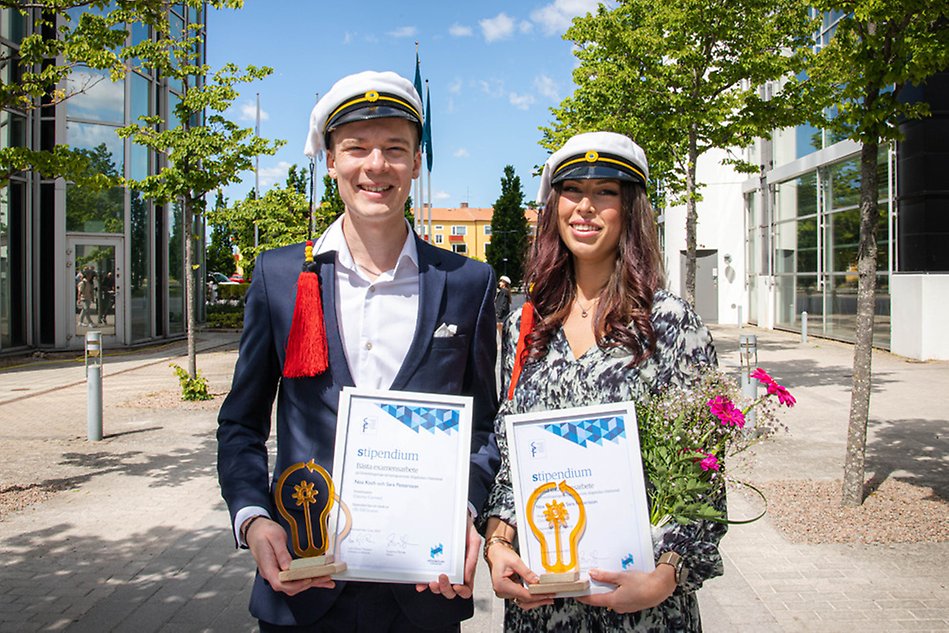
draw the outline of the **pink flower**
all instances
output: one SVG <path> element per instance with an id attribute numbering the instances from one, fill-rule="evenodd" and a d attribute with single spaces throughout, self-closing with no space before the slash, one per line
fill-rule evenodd
<path id="1" fill-rule="evenodd" d="M 768 373 L 758 367 L 754 372 L 751 373 L 750 377 L 756 379 L 767 387 L 767 393 L 778 397 L 779 403 L 788 407 L 792 407 L 796 404 L 796 400 L 785 387 L 777 383 Z"/>
<path id="2" fill-rule="evenodd" d="M 720 469 L 720 465 L 716 456 L 710 453 L 705 453 L 705 458 L 700 461 L 700 466 L 703 471 L 713 470 L 717 471 Z"/>
<path id="3" fill-rule="evenodd" d="M 745 419 L 743 413 L 725 396 L 719 395 L 711 399 L 707 403 L 712 414 L 718 418 L 722 425 L 727 426 L 736 426 L 739 428 L 743 428 L 745 424 Z"/>
<path id="4" fill-rule="evenodd" d="M 755 371 L 750 374 L 750 377 L 757 380 L 763 384 L 768 385 L 776 384 L 773 378 L 766 372 L 760 368 L 756 368 Z"/>

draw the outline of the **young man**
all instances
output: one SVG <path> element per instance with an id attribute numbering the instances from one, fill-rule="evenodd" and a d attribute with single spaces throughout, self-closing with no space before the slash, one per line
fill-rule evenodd
<path id="1" fill-rule="evenodd" d="M 326 150 L 326 164 L 345 204 L 345 213 L 316 241 L 308 270 L 318 274 L 325 326 L 328 367 L 312 376 L 288 378 L 285 365 L 301 266 L 305 257 L 304 244 L 273 250 L 259 255 L 246 301 L 244 329 L 232 388 L 219 414 L 218 477 L 231 514 L 238 544 L 249 547 L 259 567 L 249 607 L 264 631 L 458 631 L 460 621 L 473 615 L 471 592 L 480 539 L 469 522 L 464 585 L 451 585 L 444 576 L 425 586 L 333 581 L 327 577 L 282 583 L 277 573 L 289 567 L 288 534 L 274 507 L 266 450 L 273 400 L 277 398 L 277 450 L 274 479 L 290 465 L 312 459 L 331 473 L 339 395 L 344 386 L 470 395 L 474 400 L 469 497 L 470 508 L 481 508 L 500 460 L 492 431 L 497 402 L 494 372 L 496 350 L 493 305 L 494 280 L 490 267 L 434 247 L 417 238 L 402 213 L 420 164 L 421 101 L 410 82 L 393 73 L 365 72 L 343 78 L 319 101 L 312 114 L 306 153 L 312 157 Z"/>

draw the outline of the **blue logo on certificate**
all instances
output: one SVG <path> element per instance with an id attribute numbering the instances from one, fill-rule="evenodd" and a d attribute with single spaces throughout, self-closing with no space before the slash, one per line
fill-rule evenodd
<path id="1" fill-rule="evenodd" d="M 614 441 L 620 437 L 625 437 L 625 426 L 623 417 L 616 416 L 604 418 L 599 418 L 544 425 L 545 430 L 585 448 L 589 441 L 599 445 L 606 441 Z"/>
<path id="2" fill-rule="evenodd" d="M 438 430 L 448 433 L 457 431 L 460 421 L 460 411 L 456 409 L 449 409 L 388 404 L 378 404 L 379 408 L 402 423 L 409 428 L 417 432 L 423 429 L 433 433 Z"/>

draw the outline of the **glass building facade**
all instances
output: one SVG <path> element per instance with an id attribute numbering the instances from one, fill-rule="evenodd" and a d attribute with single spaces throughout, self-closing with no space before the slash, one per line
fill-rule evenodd
<path id="1" fill-rule="evenodd" d="M 182 213 L 179 205 L 161 205 L 145 199 L 140 192 L 123 188 L 95 192 L 58 180 L 45 180 L 32 173 L 19 173 L 0 192 L 0 352 L 30 347 L 60 349 L 81 348 L 86 330 L 101 330 L 105 344 L 125 346 L 180 335 L 184 332 Z M 145 69 L 131 70 L 122 81 L 112 82 L 106 72 L 80 66 L 74 70 L 64 86 L 69 97 L 58 104 L 41 104 L 29 111 L 0 110 L 0 144 L 48 149 L 65 143 L 87 155 L 94 171 L 139 180 L 160 170 L 164 157 L 117 135 L 115 130 L 145 115 L 160 115 L 168 122 L 181 94 L 181 83 Z M 16 54 L 20 41 L 29 33 L 34 21 L 11 8 L 0 10 L 0 43 L 5 57 Z M 174 4 L 168 15 L 173 33 L 183 34 L 190 24 L 204 24 L 205 11 Z M 129 28 L 129 45 L 153 38 L 148 27 L 136 23 Z M 0 68 L 4 82 L 15 82 L 16 63 Z M 196 296 L 203 297 L 203 284 L 197 284 Z M 81 9 L 76 9 L 71 24 L 76 25 Z"/>

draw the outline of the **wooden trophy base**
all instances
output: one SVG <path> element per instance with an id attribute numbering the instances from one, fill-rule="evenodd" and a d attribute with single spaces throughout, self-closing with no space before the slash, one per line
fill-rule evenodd
<path id="1" fill-rule="evenodd" d="M 295 559 L 292 561 L 289 569 L 279 573 L 279 580 L 283 582 L 325 576 L 329 576 L 340 573 L 346 570 L 347 566 L 345 562 L 334 562 L 334 555 L 323 555 L 319 556 Z"/>
<path id="2" fill-rule="evenodd" d="M 580 581 L 578 571 L 571 572 L 544 574 L 540 575 L 540 581 L 536 584 L 530 584 L 526 587 L 532 595 L 551 594 L 584 591 L 589 588 L 590 584 L 588 580 Z"/>

